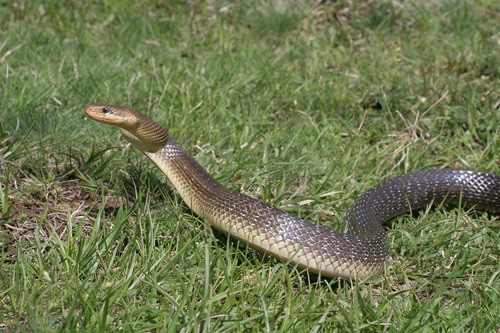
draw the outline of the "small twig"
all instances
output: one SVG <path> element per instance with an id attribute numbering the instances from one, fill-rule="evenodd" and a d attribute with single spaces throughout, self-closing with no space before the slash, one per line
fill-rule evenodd
<path id="1" fill-rule="evenodd" d="M 0 59 L 0 63 L 3 63 L 6 59 L 9 56 L 20 48 L 21 48 L 22 44 L 19 44 L 19 45 L 11 49 L 6 51 L 2 57 Z M 0 46 L 0 51 L 5 46 L 6 42 L 4 44 L 3 43 L 1 48 Z"/>

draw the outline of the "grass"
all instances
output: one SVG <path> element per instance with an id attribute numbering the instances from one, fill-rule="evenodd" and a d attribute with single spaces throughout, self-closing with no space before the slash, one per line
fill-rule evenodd
<path id="1" fill-rule="evenodd" d="M 109 1 L 99 4 L 92 2 L 5 2 L 0 13 L 0 201 L 1 205 L 0 236 L 0 328 L 9 331 L 239 331 L 490 332 L 500 330 L 498 216 L 461 209 L 429 209 L 390 222 L 391 257 L 385 276 L 361 283 L 322 280 L 218 235 L 213 235 L 186 207 L 160 171 L 122 140 L 116 129 L 85 120 L 83 106 L 94 102 L 120 104 L 136 108 L 168 127 L 170 134 L 223 183 L 303 218 L 343 230 L 342 215 L 360 193 L 387 178 L 425 168 L 458 167 L 499 173 L 498 33 L 496 1 L 403 2 L 339 1 L 312 5 L 305 2 L 257 2 L 250 4 L 211 1 L 203 2 Z"/>

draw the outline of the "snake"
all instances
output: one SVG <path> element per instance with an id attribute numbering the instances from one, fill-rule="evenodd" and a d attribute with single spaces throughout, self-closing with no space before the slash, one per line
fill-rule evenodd
<path id="1" fill-rule="evenodd" d="M 139 112 L 126 107 L 103 104 L 92 104 L 85 107 L 85 114 L 93 120 L 118 127 L 124 138 L 137 148 L 162 170 L 188 207 L 206 223 L 216 229 L 241 242 L 297 267 L 326 278 L 368 279 L 382 274 L 389 255 L 389 240 L 384 224 L 399 215 L 427 207 L 431 204 L 465 205 L 495 213 L 500 212 L 500 174 L 450 168 L 421 170 L 409 173 L 384 181 L 368 190 L 358 197 L 345 213 L 346 232 L 340 232 L 294 216 L 247 195 L 228 189 L 213 177 L 169 135 L 165 128 Z"/>

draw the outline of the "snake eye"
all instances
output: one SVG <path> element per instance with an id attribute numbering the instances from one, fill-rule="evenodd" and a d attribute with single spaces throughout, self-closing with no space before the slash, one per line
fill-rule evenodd
<path id="1" fill-rule="evenodd" d="M 109 107 L 104 107 L 103 106 L 102 111 L 104 114 L 110 113 L 110 111 L 111 111 Z"/>

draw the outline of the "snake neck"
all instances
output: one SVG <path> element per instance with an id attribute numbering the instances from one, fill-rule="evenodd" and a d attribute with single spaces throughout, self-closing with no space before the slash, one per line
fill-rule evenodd
<path id="1" fill-rule="evenodd" d="M 158 153 L 168 142 L 169 138 L 167 130 L 162 126 L 134 110 L 127 109 L 129 117 L 133 119 L 130 124 L 124 124 L 120 127 L 120 131 L 125 138 L 141 151 L 151 153 Z"/>
<path id="2" fill-rule="evenodd" d="M 211 195 L 216 196 L 225 191 L 230 192 L 216 180 L 192 157 L 176 142 L 169 138 L 163 148 L 154 153 L 143 150 L 143 153 L 157 165 L 172 183 L 191 210 L 203 218 L 211 218 L 203 208 L 203 205 L 198 204 L 200 193 L 210 196 Z"/>

